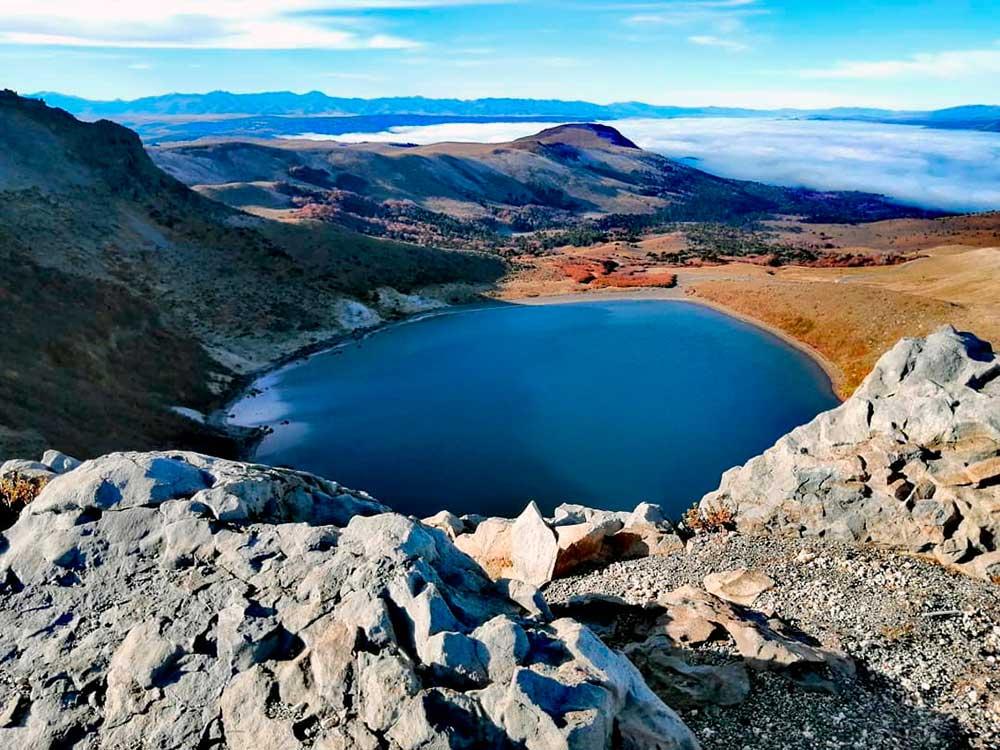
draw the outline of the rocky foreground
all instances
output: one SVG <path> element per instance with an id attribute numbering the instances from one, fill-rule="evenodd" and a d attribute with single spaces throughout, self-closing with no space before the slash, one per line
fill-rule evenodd
<path id="1" fill-rule="evenodd" d="M 984 343 L 946 328 L 925 340 L 906 340 L 885 356 L 856 396 L 724 477 L 722 487 L 677 526 L 647 503 L 626 514 L 565 505 L 548 519 L 532 504 L 516 520 L 438 514 L 423 521 L 398 515 L 366 494 L 308 474 L 181 453 L 120 453 L 81 463 L 57 453 L 0 465 L 0 490 L 16 515 L 0 537 L 0 748 L 319 748 L 324 750 L 394 748 L 640 749 L 725 748 L 991 748 L 1000 745 L 1000 591 L 995 580 L 1000 511 L 1000 364 Z"/>

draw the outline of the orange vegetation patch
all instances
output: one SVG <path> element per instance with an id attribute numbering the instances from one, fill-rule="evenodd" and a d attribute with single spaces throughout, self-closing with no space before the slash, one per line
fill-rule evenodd
<path id="1" fill-rule="evenodd" d="M 607 260 L 594 261 L 573 259 L 558 264 L 559 270 L 567 277 L 580 284 L 587 284 L 599 277 L 611 273 L 619 265 L 613 261 Z"/>
<path id="2" fill-rule="evenodd" d="M 612 287 L 617 288 L 654 287 L 665 288 L 671 288 L 677 285 L 677 274 L 666 272 L 633 273 L 617 272 L 593 280 L 592 286 L 602 288 Z"/>
<path id="3" fill-rule="evenodd" d="M 592 261 L 577 259 L 572 259 L 556 264 L 562 274 L 580 284 L 585 284 L 597 288 L 673 287 L 677 284 L 676 273 L 651 271 L 644 266 L 620 265 L 615 261 L 605 259 Z"/>

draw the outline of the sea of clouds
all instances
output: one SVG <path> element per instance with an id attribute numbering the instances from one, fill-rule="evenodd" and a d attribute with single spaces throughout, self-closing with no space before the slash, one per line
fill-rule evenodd
<path id="1" fill-rule="evenodd" d="M 880 193 L 920 207 L 959 211 L 1000 210 L 1000 133 L 931 129 L 913 126 L 836 121 L 814 121 L 766 118 L 682 118 L 674 119 L 630 119 L 608 122 L 641 147 L 675 158 L 683 159 L 714 174 L 775 184 L 834 190 L 858 190 Z M 550 123 L 519 122 L 513 123 L 454 123 L 426 126 L 400 127 L 377 133 L 356 133 L 334 136 L 308 133 L 304 136 L 350 142 L 375 141 L 425 144 L 444 141 L 505 142 L 554 126 Z"/>

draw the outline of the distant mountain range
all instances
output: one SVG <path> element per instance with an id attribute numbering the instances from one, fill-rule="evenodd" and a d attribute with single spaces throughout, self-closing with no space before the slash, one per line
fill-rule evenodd
<path id="1" fill-rule="evenodd" d="M 216 91 L 202 94 L 174 93 L 131 100 L 96 101 L 54 92 L 41 92 L 30 95 L 85 119 L 109 118 L 152 131 L 148 123 L 228 118 L 349 118 L 398 117 L 408 124 L 416 124 L 412 118 L 434 118 L 432 122 L 453 121 L 457 118 L 493 121 L 514 118 L 559 121 L 582 120 L 588 121 L 633 118 L 720 117 L 776 117 L 821 120 L 846 120 L 917 125 L 936 128 L 1000 131 L 1000 106 L 973 105 L 930 111 L 901 111 L 865 108 L 837 108 L 817 110 L 788 109 L 766 110 L 718 107 L 684 107 L 653 105 L 640 102 L 597 104 L 593 102 L 512 98 L 454 99 L 436 99 L 421 97 L 352 98 L 332 97 L 317 91 L 300 94 L 285 91 L 244 94 Z"/>

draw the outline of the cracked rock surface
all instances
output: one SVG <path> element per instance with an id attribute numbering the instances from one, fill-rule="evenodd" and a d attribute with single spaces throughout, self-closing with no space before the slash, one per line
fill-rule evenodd
<path id="1" fill-rule="evenodd" d="M 701 500 L 702 511 L 723 508 L 733 511 L 738 528 L 745 532 L 824 537 L 842 541 L 879 542 L 934 555 L 941 563 L 960 567 L 967 574 L 986 579 L 1000 579 L 1000 360 L 987 343 L 947 326 L 923 339 L 904 339 L 883 356 L 853 396 L 837 408 L 792 431 L 761 455 L 725 473 L 719 488 Z"/>
<path id="2" fill-rule="evenodd" d="M 393 513 L 368 496 L 307 474 L 221 460 L 188 453 L 109 454 L 55 477 L 0 538 L 0 748 L 159 748 L 238 749 L 515 748 L 533 750 L 608 748 L 679 750 L 699 747 L 687 727 L 649 688 L 633 665 L 573 619 L 554 619 L 530 584 L 492 580 L 441 531 Z"/>

